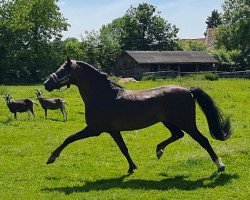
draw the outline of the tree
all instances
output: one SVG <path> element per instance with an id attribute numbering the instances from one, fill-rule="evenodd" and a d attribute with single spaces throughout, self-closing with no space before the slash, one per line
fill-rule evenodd
<path id="1" fill-rule="evenodd" d="M 136 7 L 130 7 L 127 11 L 125 15 L 119 18 L 115 19 L 110 23 L 103 26 L 100 30 L 98 39 L 99 43 L 98 46 L 99 52 L 98 63 L 108 72 L 115 62 L 122 52 L 126 50 L 173 50 L 178 48 L 177 37 L 178 30 L 173 24 L 173 26 L 160 16 L 158 11 L 156 15 L 156 7 L 149 4 L 143 3 Z"/>
<path id="2" fill-rule="evenodd" d="M 40 81 L 42 77 L 51 66 L 54 54 L 53 49 L 50 43 L 53 40 L 57 40 L 62 37 L 61 32 L 67 30 L 68 25 L 65 19 L 60 12 L 55 0 L 48 0 L 44 1 L 38 0 L 12 0 L 8 1 L 2 1 L 0 5 L 0 12 L 1 16 L 0 21 L 0 47 L 3 52 L 5 52 L 4 61 L 0 65 L 4 64 L 5 68 L 3 72 L 6 74 L 10 74 L 13 79 L 12 81 Z"/>
<path id="3" fill-rule="evenodd" d="M 219 26 L 217 30 L 215 36 L 215 44 L 217 48 L 223 48 L 228 51 L 236 50 L 241 52 L 241 65 L 242 69 L 247 69 L 250 65 L 250 56 L 249 58 L 250 50 L 250 0 L 226 0 L 222 6 L 224 11 L 222 16 L 223 24 Z"/>
<path id="4" fill-rule="evenodd" d="M 241 56 L 239 51 L 236 50 L 228 51 L 224 49 L 216 49 L 218 50 L 213 50 L 210 52 L 216 59 L 219 63 L 217 65 L 217 70 L 222 71 L 231 71 L 241 67 L 239 65 L 239 60 Z"/>
<path id="5" fill-rule="evenodd" d="M 91 31 L 86 31 L 85 34 L 86 36 L 82 38 L 82 48 L 86 53 L 87 56 L 86 57 L 85 61 L 95 66 L 99 66 L 100 64 L 98 61 L 99 56 L 100 52 L 100 41 L 99 36 L 100 38 L 99 32 L 93 30 Z"/>
<path id="6" fill-rule="evenodd" d="M 215 28 L 220 25 L 222 24 L 221 16 L 220 15 L 217 10 L 213 10 L 211 14 L 212 15 L 208 17 L 206 22 L 207 26 L 207 28 Z"/>
<path id="7" fill-rule="evenodd" d="M 113 22 L 112 23 L 102 27 L 100 30 L 100 37 L 99 35 L 100 43 L 99 62 L 102 67 L 105 71 L 109 72 L 110 70 L 115 64 L 116 59 L 120 56 L 121 52 L 122 52 L 120 39 L 123 31 L 121 27 L 122 21 L 121 17 L 117 19 L 113 20 Z"/>
<path id="8" fill-rule="evenodd" d="M 140 5 L 136 8 L 131 6 L 123 17 L 123 25 L 122 30 L 123 36 L 122 34 L 121 40 L 122 48 L 128 50 L 174 50 L 177 45 L 177 36 L 178 30 L 173 24 L 173 26 L 164 19 L 159 15 L 160 13 L 155 14 L 156 10 L 155 6 L 145 3 L 142 4 L 138 4 Z"/>
<path id="9" fill-rule="evenodd" d="M 63 46 L 62 48 L 63 50 L 62 55 L 69 55 L 75 59 L 78 60 L 86 60 L 87 56 L 86 49 L 85 51 L 84 46 L 78 39 L 74 38 L 67 38 L 62 42 Z"/>

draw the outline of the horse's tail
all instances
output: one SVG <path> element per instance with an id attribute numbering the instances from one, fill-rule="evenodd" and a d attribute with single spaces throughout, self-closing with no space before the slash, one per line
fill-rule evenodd
<path id="1" fill-rule="evenodd" d="M 216 105 L 210 96 L 201 89 L 197 87 L 191 87 L 190 90 L 194 98 L 197 102 L 201 108 L 206 117 L 208 124 L 211 136 L 215 139 L 223 141 L 228 139 L 231 135 L 232 134 L 230 118 L 228 117 L 224 117 L 221 111 Z"/>

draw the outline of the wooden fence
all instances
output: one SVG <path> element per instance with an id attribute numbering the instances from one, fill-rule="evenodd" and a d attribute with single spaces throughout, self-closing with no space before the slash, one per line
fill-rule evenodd
<path id="1" fill-rule="evenodd" d="M 219 74 L 217 75 L 221 78 L 245 78 L 249 79 L 250 77 L 250 70 L 246 70 L 248 71 L 238 71 L 230 72 L 214 71 L 210 71 L 192 72 L 185 72 L 171 71 L 167 71 L 149 72 L 143 73 L 143 77 L 148 76 L 153 76 L 157 78 L 173 78 L 180 75 L 181 76 L 190 75 L 201 74 L 208 73 Z"/>
<path id="2" fill-rule="evenodd" d="M 250 70 L 246 70 L 248 71 L 242 71 L 226 72 L 217 72 L 217 74 L 218 74 L 220 78 L 248 78 L 249 80 L 250 76 Z"/>

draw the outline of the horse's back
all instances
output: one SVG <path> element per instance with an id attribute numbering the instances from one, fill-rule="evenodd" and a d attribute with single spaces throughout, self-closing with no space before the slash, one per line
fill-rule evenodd
<path id="1" fill-rule="evenodd" d="M 167 85 L 165 86 L 158 87 L 156 88 L 152 88 L 140 91 L 136 91 L 124 90 L 121 95 L 120 93 L 118 96 L 118 100 L 120 98 L 122 98 L 129 101 L 145 101 L 149 100 L 150 101 L 163 99 L 163 97 L 169 97 L 167 98 L 176 97 L 190 95 L 191 93 L 189 89 L 184 87 L 172 85 Z"/>
<path id="2" fill-rule="evenodd" d="M 112 126 L 116 127 L 116 129 L 125 130 L 130 130 L 143 128 L 154 124 L 158 122 L 164 122 L 177 123 L 182 118 L 188 115 L 193 115 L 194 109 L 194 101 L 192 97 L 191 92 L 186 88 L 178 86 L 174 86 L 165 86 L 139 91 L 134 91 L 124 90 L 122 94 L 120 94 L 110 110 L 112 122 Z"/>

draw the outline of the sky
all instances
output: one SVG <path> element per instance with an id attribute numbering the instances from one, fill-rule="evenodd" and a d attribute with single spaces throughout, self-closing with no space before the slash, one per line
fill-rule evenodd
<path id="1" fill-rule="evenodd" d="M 75 0 L 59 0 L 58 4 L 63 15 L 68 20 L 67 22 L 71 25 L 66 32 L 63 32 L 63 38 L 74 37 L 79 39 L 84 35 L 85 31 L 89 31 L 94 30 L 98 32 L 101 26 L 112 22 L 113 19 L 123 16 L 131 5 L 137 7 L 141 3 L 147 3 L 156 6 L 157 10 L 161 12 L 160 16 L 173 25 L 174 23 L 179 29 L 178 37 L 182 39 L 200 38 L 204 37 L 204 33 L 206 29 L 206 25 L 205 22 L 208 16 L 211 16 L 211 12 L 215 9 L 221 12 L 222 10 L 221 6 L 225 0 L 143 0 Z"/>

